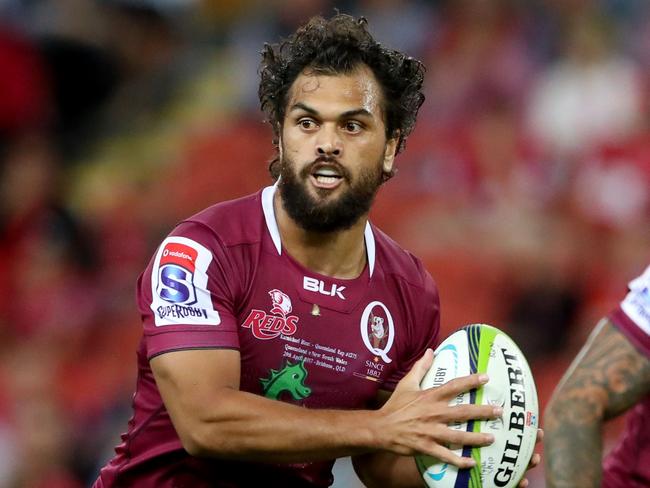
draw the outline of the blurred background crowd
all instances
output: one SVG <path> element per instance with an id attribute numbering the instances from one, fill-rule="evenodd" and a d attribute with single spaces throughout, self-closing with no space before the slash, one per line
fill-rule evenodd
<path id="1" fill-rule="evenodd" d="M 262 43 L 277 41 L 315 13 L 332 14 L 335 9 L 368 17 L 371 31 L 385 44 L 422 59 L 427 66 L 426 97 L 416 129 L 398 160 L 399 175 L 382 189 L 371 219 L 425 262 L 441 291 L 443 337 L 467 322 L 487 322 L 505 329 L 520 343 L 535 373 L 542 406 L 590 328 L 622 298 L 627 283 L 650 261 L 650 2 L 644 0 L 149 0 L 0 0 L 0 486 L 72 488 L 89 485 L 125 430 L 135 383 L 135 351 L 142 326 L 134 302 L 134 283 L 161 239 L 179 220 L 215 202 L 250 193 L 269 183 L 266 164 L 274 149 L 257 102 L 257 67 Z M 532 486 L 543 486 L 539 467 Z"/>

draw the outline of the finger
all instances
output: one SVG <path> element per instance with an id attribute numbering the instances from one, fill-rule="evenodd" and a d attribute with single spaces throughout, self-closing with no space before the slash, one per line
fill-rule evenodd
<path id="1" fill-rule="evenodd" d="M 419 386 L 423 378 L 433 363 L 433 353 L 432 349 L 428 348 L 425 353 L 413 366 L 400 382 L 398 388 L 419 389 Z"/>
<path id="2" fill-rule="evenodd" d="M 424 453 L 435 458 L 442 462 L 450 464 L 462 469 L 471 468 L 477 464 L 474 459 L 470 457 L 463 457 L 456 454 L 449 449 L 440 445 L 436 444 L 428 451 Z"/>
<path id="3" fill-rule="evenodd" d="M 528 479 L 526 478 L 524 478 L 519 482 L 518 487 L 521 488 L 526 488 L 529 484 Z"/>
<path id="4" fill-rule="evenodd" d="M 487 433 L 482 433 L 461 431 L 455 429 L 447 428 L 443 433 L 438 436 L 437 441 L 442 444 L 456 446 L 479 446 L 477 447 L 488 446 L 494 442 L 494 435 Z"/>
<path id="5" fill-rule="evenodd" d="M 540 464 L 541 460 L 541 455 L 538 453 L 534 453 L 530 461 L 527 469 L 530 469 L 534 468 Z"/>
<path id="6" fill-rule="evenodd" d="M 536 444 L 542 441 L 544 437 L 544 433 L 543 429 L 539 428 L 538 427 L 536 438 Z"/>
<path id="7" fill-rule="evenodd" d="M 434 389 L 441 398 L 450 399 L 455 397 L 462 393 L 466 392 L 473 389 L 478 389 L 489 381 L 489 377 L 485 374 L 474 374 L 472 375 L 456 378 L 439 387 Z"/>
<path id="8" fill-rule="evenodd" d="M 454 422 L 465 422 L 471 420 L 489 420 L 501 417 L 503 413 L 503 408 L 499 406 L 487 405 L 473 405 L 468 404 L 464 405 L 448 406 L 441 414 L 441 421 L 448 424 Z"/>

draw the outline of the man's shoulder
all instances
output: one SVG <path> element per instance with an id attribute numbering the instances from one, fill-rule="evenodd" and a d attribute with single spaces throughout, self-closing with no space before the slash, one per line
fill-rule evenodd
<path id="1" fill-rule="evenodd" d="M 628 292 L 617 308 L 610 313 L 609 317 L 612 323 L 619 328 L 640 351 L 650 358 L 650 265 L 643 273 L 628 284 Z"/>
<path id="2" fill-rule="evenodd" d="M 259 192 L 232 200 L 217 203 L 197 213 L 182 221 L 181 225 L 194 225 L 198 224 L 208 229 L 217 236 L 224 245 L 229 246 L 246 243 L 258 242 L 261 238 L 263 215 L 261 201 L 261 190 Z"/>
<path id="3" fill-rule="evenodd" d="M 373 233 L 375 238 L 377 257 L 380 260 L 382 268 L 387 275 L 391 275 L 413 286 L 424 288 L 436 287 L 432 278 L 419 259 L 378 228 L 373 225 Z"/>
<path id="4" fill-rule="evenodd" d="M 648 266 L 643 273 L 628 284 L 628 293 L 622 301 L 620 307 L 629 319 L 638 327 L 644 331 L 646 335 L 650 335 L 650 266 Z"/>
<path id="5" fill-rule="evenodd" d="M 643 273 L 629 283 L 628 287 L 630 290 L 637 289 L 647 289 L 650 285 L 650 265 L 648 265 Z"/>

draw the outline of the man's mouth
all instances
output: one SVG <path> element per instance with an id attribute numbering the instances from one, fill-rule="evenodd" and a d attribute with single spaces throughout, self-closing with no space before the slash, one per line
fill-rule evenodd
<path id="1" fill-rule="evenodd" d="M 314 166 L 311 171 L 310 175 L 315 186 L 319 188 L 330 189 L 336 188 L 344 179 L 344 176 L 340 170 L 334 165 L 323 163 Z"/>

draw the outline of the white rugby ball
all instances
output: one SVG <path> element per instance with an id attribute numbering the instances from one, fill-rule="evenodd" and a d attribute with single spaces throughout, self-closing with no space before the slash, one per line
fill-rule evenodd
<path id="1" fill-rule="evenodd" d="M 472 421 L 450 425 L 453 429 L 494 434 L 495 441 L 488 447 L 447 446 L 459 455 L 474 457 L 477 466 L 470 469 L 461 469 L 425 455 L 415 455 L 416 463 L 427 486 L 434 488 L 515 488 L 523 477 L 534 451 L 538 427 L 538 402 L 536 389 L 530 368 L 523 354 L 511 338 L 499 329 L 485 324 L 470 324 L 455 332 L 439 345 L 435 351 L 433 364 L 421 382 L 421 388 L 426 389 L 440 386 L 454 378 L 476 373 L 488 373 L 490 380 L 483 387 L 458 395 L 450 404 L 459 405 L 463 404 L 492 405 L 504 407 L 502 418 L 486 421 Z"/>

